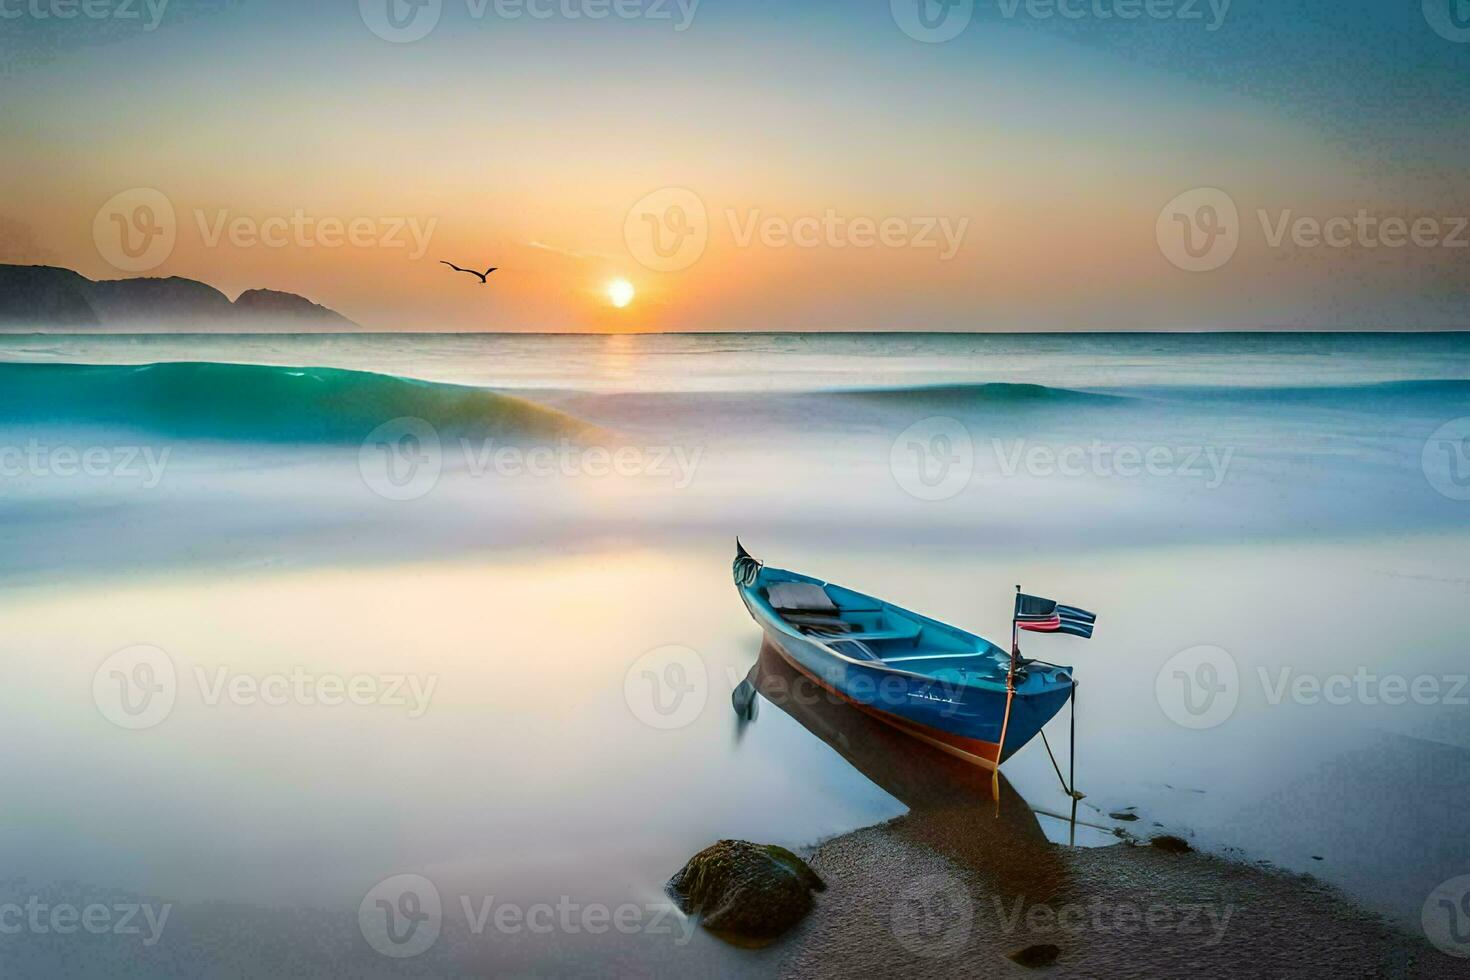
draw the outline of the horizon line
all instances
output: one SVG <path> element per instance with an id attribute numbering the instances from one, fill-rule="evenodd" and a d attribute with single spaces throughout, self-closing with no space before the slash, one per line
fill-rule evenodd
<path id="1" fill-rule="evenodd" d="M 1340 336 L 1412 336 L 1470 334 L 1469 326 L 1438 328 L 1304 328 L 1260 327 L 1159 330 L 1149 329 L 953 330 L 857 329 L 842 330 L 820 329 L 770 329 L 606 331 L 508 330 L 423 330 L 419 329 L 351 330 L 291 330 L 215 331 L 183 330 L 33 330 L 0 328 L 0 337 L 208 337 L 291 337 L 426 336 L 584 337 L 653 336 L 1050 336 L 1282 336 L 1305 335 Z"/>

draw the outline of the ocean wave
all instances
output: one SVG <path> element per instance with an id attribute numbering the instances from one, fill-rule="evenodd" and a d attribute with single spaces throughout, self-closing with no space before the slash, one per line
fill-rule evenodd
<path id="1" fill-rule="evenodd" d="M 1128 396 L 1026 383 L 987 382 L 838 390 L 829 394 L 886 402 L 929 405 L 948 404 L 958 406 L 969 405 L 1010 406 L 1118 403 Z"/>
<path id="2" fill-rule="evenodd" d="M 1275 403 L 1325 404 L 1343 408 L 1368 407 L 1386 401 L 1470 401 L 1470 379 L 1446 379 L 1399 380 L 1316 386 L 1184 386 L 1160 385 L 1119 389 L 1119 393 L 1134 397 L 1170 400 L 1224 401 L 1270 404 Z"/>
<path id="3" fill-rule="evenodd" d="M 1367 407 L 1386 401 L 1470 401 L 1470 380 L 1446 378 L 1403 380 L 1312 386 L 1158 385 L 1081 390 L 1027 383 L 967 383 L 829 390 L 818 394 L 900 405 L 928 407 L 1032 407 L 1085 405 L 1099 407 L 1166 401 L 1330 404 L 1342 408 Z"/>
<path id="4" fill-rule="evenodd" d="M 167 362 L 143 365 L 107 365 L 0 363 L 0 423 L 51 423 L 124 426 L 184 437 L 281 442 L 359 442 L 380 424 L 407 416 L 433 424 L 441 435 L 536 439 L 559 438 L 582 439 L 596 435 L 599 429 L 575 417 L 520 397 L 478 388 L 338 368 L 291 367 L 205 362 Z"/>

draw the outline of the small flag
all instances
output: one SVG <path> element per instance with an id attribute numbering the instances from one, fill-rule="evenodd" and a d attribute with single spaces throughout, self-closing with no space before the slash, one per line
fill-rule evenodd
<path id="1" fill-rule="evenodd" d="M 1096 618 L 1095 614 L 1078 608 L 1059 604 L 1054 600 L 1022 594 L 1017 594 L 1015 611 L 1015 622 L 1019 629 L 1036 632 L 1061 632 L 1088 638 L 1092 637 Z"/>

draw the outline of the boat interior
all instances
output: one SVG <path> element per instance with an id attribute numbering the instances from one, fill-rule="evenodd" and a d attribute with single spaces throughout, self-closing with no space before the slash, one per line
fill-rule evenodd
<path id="1" fill-rule="evenodd" d="M 981 680 L 991 682 L 1003 678 L 1010 662 L 1007 652 L 983 639 L 845 588 L 766 568 L 755 591 L 770 606 L 772 613 L 798 632 L 817 639 L 847 657 L 879 663 L 953 683 Z"/>

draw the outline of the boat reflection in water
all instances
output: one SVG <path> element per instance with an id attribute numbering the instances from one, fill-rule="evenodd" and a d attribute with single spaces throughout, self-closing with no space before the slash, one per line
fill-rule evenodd
<path id="1" fill-rule="evenodd" d="M 1016 831 L 1044 838 L 1034 814 L 1002 774 L 999 808 L 991 797 L 991 773 L 915 739 L 856 708 L 790 665 L 769 642 L 763 642 L 759 657 L 745 679 L 758 693 L 829 745 L 860 773 L 914 811 L 966 803 L 993 813 L 998 809 L 1002 820 L 1015 825 Z"/>
<path id="2" fill-rule="evenodd" d="M 732 698 L 741 726 L 755 719 L 760 698 L 774 705 L 822 740 L 865 777 L 909 808 L 909 813 L 885 829 L 915 843 L 931 845 L 946 856 L 995 880 L 1001 893 L 1027 896 L 1029 900 L 1066 890 L 1067 872 L 1061 848 L 1049 841 L 1031 807 L 1001 774 L 999 799 L 992 796 L 992 774 L 883 723 L 856 708 L 791 666 L 767 641 L 753 667 Z"/>

